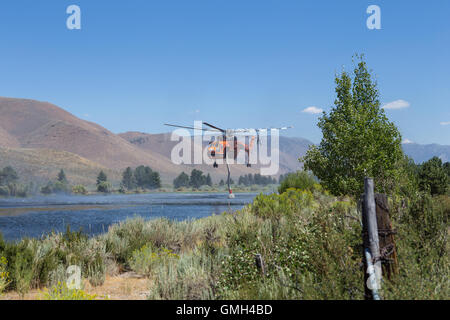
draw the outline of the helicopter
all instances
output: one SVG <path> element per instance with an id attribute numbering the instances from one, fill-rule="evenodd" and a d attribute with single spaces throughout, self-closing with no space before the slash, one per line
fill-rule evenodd
<path id="1" fill-rule="evenodd" d="M 212 159 L 227 159 L 227 151 L 230 150 L 233 152 L 234 160 L 236 160 L 239 152 L 246 152 L 248 161 L 250 158 L 250 153 L 256 138 L 258 145 L 260 141 L 259 137 L 261 132 L 268 132 L 273 129 L 280 130 L 285 130 L 293 127 L 291 126 L 276 128 L 266 128 L 252 129 L 248 128 L 244 129 L 223 129 L 221 128 L 206 122 L 202 122 L 204 126 L 210 127 L 208 128 L 198 128 L 187 126 L 183 126 L 165 123 L 164 125 L 172 127 L 203 131 L 219 137 L 210 141 L 207 148 L 207 154 Z M 244 134 L 251 135 L 250 142 L 247 144 L 237 140 L 236 134 Z M 230 184 L 230 171 L 228 163 L 225 161 L 227 167 L 228 175 L 227 183 L 229 192 L 229 198 L 234 198 L 234 194 L 232 192 Z M 214 161 L 213 167 L 218 169 L 218 163 Z M 247 167 L 252 167 L 249 161 L 246 162 Z"/>

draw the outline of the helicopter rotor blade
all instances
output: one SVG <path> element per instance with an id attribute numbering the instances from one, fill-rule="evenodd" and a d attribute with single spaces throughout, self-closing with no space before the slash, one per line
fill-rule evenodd
<path id="1" fill-rule="evenodd" d="M 206 122 L 203 122 L 203 124 L 210 127 L 225 133 L 226 131 L 226 130 L 219 128 L 210 124 Z"/>
<path id="2" fill-rule="evenodd" d="M 221 131 L 203 128 L 198 128 L 186 126 L 182 126 L 170 124 L 164 124 L 164 125 L 172 127 L 182 128 L 196 130 L 206 131 L 215 132 L 221 132 Z"/>
<path id="3" fill-rule="evenodd" d="M 256 132 L 257 134 L 261 132 L 271 132 L 269 131 L 275 129 L 280 130 L 284 130 L 292 128 L 292 126 L 288 126 L 286 127 L 282 127 L 276 128 L 270 127 L 272 128 L 247 128 L 231 129 L 227 130 L 230 132 L 237 133 L 252 133 Z"/>
<path id="4" fill-rule="evenodd" d="M 273 128 L 275 127 L 267 128 L 262 128 L 254 129 L 258 132 L 265 131 L 275 130 L 273 129 L 280 130 L 286 130 L 294 127 L 290 126 L 286 126 L 288 127 L 283 127 Z"/>

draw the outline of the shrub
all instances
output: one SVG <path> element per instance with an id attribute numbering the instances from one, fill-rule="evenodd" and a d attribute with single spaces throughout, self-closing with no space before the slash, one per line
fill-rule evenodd
<path id="1" fill-rule="evenodd" d="M 109 193 L 111 191 L 111 187 L 112 187 L 110 183 L 105 181 L 101 181 L 97 186 L 97 191 L 100 192 L 105 193 Z"/>
<path id="2" fill-rule="evenodd" d="M 106 275 L 104 262 L 102 261 L 100 257 L 98 257 L 96 261 L 87 265 L 87 277 L 90 284 L 95 287 L 103 285 L 105 281 Z"/>
<path id="3" fill-rule="evenodd" d="M 129 263 L 132 270 L 143 275 L 150 275 L 155 266 L 159 264 L 167 264 L 171 262 L 171 260 L 180 258 L 179 256 L 171 251 L 165 248 L 159 249 L 153 248 L 151 244 L 147 244 L 138 250 L 135 250 L 133 253 Z"/>
<path id="4" fill-rule="evenodd" d="M 6 258 L 2 256 L 0 256 L 0 296 L 7 287 L 10 281 L 9 280 L 9 273 L 7 270 L 8 262 Z"/>
<path id="5" fill-rule="evenodd" d="M 363 287 L 361 278 L 364 274 L 359 270 L 360 254 L 360 239 L 361 229 L 358 220 L 346 216 L 357 216 L 356 209 L 347 202 L 334 202 L 331 197 L 322 200 L 324 207 L 320 208 L 316 205 L 310 192 L 292 189 L 280 195 L 261 195 L 255 199 L 254 203 L 230 221 L 227 230 L 227 253 L 224 257 L 217 285 L 218 294 L 221 299 L 353 299 L 362 296 Z M 265 273 L 255 265 L 255 254 L 261 254 L 265 265 Z"/>
<path id="6" fill-rule="evenodd" d="M 41 192 L 42 194 L 46 194 L 47 195 L 52 193 L 53 191 L 52 184 L 53 183 L 49 182 L 45 186 L 41 188 Z"/>
<path id="7" fill-rule="evenodd" d="M 446 170 L 443 165 L 441 159 L 437 157 L 434 157 L 429 160 L 421 165 L 419 169 L 419 186 L 422 191 L 429 191 L 433 195 L 442 195 L 446 193 L 448 186 L 448 176 Z"/>
<path id="8" fill-rule="evenodd" d="M 309 207 L 313 204 L 313 194 L 309 191 L 304 191 L 296 189 L 287 189 L 283 194 L 273 194 L 267 195 L 261 194 L 256 197 L 250 206 L 250 210 L 257 216 L 264 218 L 273 218 L 278 219 L 282 216 L 293 215 L 291 214 L 297 213 Z"/>
<path id="9" fill-rule="evenodd" d="M 69 289 L 65 283 L 66 282 L 60 282 L 55 286 L 42 292 L 40 298 L 42 300 L 95 300 L 97 297 L 97 295 L 91 295 L 79 289 Z"/>
<path id="10" fill-rule="evenodd" d="M 284 192 L 290 188 L 296 188 L 296 189 L 313 191 L 318 188 L 317 180 L 315 179 L 313 175 L 305 171 L 298 171 L 295 173 L 291 173 L 286 175 L 281 182 L 280 186 L 278 190 L 280 194 Z"/>
<path id="11" fill-rule="evenodd" d="M 192 254 L 183 254 L 179 259 L 173 260 L 168 263 L 158 264 L 157 268 L 154 272 L 154 283 L 150 289 L 149 299 L 176 300 L 199 300 L 214 299 L 214 294 L 210 279 L 210 269 L 206 259 L 202 259 L 202 255 Z"/>
<path id="12" fill-rule="evenodd" d="M 79 194 L 86 195 L 88 193 L 86 187 L 82 185 L 77 185 L 73 187 L 72 188 L 72 192 L 75 194 Z"/>
<path id="13" fill-rule="evenodd" d="M 22 296 L 29 291 L 33 277 L 33 271 L 32 267 L 33 259 L 33 253 L 27 248 L 19 248 L 16 253 L 16 255 L 14 258 L 14 262 L 12 272 L 12 277 L 14 281 L 15 288 L 20 295 Z"/>
<path id="14" fill-rule="evenodd" d="M 67 183 L 68 182 L 56 181 L 53 185 L 53 193 L 70 193 L 70 188 Z"/>
<path id="15" fill-rule="evenodd" d="M 450 197 L 432 197 L 426 193 L 419 193 L 409 199 L 408 206 L 394 216 L 398 234 L 396 241 L 400 274 L 394 278 L 392 282 L 386 282 L 383 292 L 384 299 L 448 299 L 448 293 L 450 289 L 450 285 L 448 281 L 450 274 L 448 250 L 448 233 L 450 210 Z"/>
<path id="16" fill-rule="evenodd" d="M 42 194 L 46 194 L 59 193 L 70 193 L 70 188 L 67 184 L 66 182 L 56 181 L 57 182 L 53 182 L 49 181 L 43 188 L 42 186 L 41 190 L 40 190 Z"/>
<path id="17" fill-rule="evenodd" d="M 6 186 L 0 186 L 0 196 L 9 196 L 9 188 Z"/>

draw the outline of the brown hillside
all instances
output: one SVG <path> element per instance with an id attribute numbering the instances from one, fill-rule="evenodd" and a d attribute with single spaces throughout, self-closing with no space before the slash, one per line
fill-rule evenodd
<path id="1" fill-rule="evenodd" d="M 123 169 L 128 166 L 135 167 L 139 165 L 148 165 L 160 172 L 164 180 L 170 179 L 181 172 L 178 167 L 156 152 L 150 152 L 142 150 L 119 136 L 96 124 L 80 119 L 50 103 L 24 99 L 0 98 L 0 127 L 4 130 L 0 131 L 0 147 L 17 147 L 37 149 L 51 149 L 73 153 L 97 163 L 101 166 L 113 169 Z"/>
<path id="2" fill-rule="evenodd" d="M 10 135 L 9 134 L 8 132 L 1 127 L 0 128 L 0 146 L 9 147 L 19 147 L 20 145 L 19 141 L 14 137 Z"/>
<path id="3" fill-rule="evenodd" d="M 17 171 L 23 182 L 27 183 L 32 181 L 39 184 L 44 184 L 50 180 L 55 180 L 60 169 L 64 170 L 69 181 L 72 185 L 81 184 L 94 188 L 98 173 L 102 170 L 108 175 L 108 179 L 114 182 L 120 180 L 120 173 L 116 170 L 110 170 L 89 160 L 68 152 L 45 149 L 7 148 L 0 147 L 0 168 L 7 166 L 12 166 Z"/>

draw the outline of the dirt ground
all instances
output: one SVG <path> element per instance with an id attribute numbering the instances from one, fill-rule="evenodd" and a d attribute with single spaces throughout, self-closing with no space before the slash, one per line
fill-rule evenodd
<path id="1" fill-rule="evenodd" d="M 128 272 L 117 276 L 106 276 L 105 282 L 102 286 L 94 287 L 86 280 L 83 281 L 84 286 L 83 291 L 89 294 L 96 294 L 98 299 L 123 300 L 145 300 L 148 295 L 150 280 L 140 276 L 132 272 Z M 7 292 L 0 296 L 0 300 L 22 300 L 21 296 L 16 292 Z M 41 296 L 40 290 L 31 290 L 22 298 L 25 300 L 39 300 Z M 42 292 L 45 289 L 41 289 Z"/>

